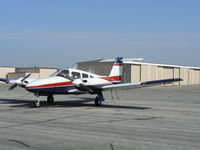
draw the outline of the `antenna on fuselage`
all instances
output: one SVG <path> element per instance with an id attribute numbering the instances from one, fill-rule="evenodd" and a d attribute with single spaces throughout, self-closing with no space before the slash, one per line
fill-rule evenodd
<path id="1" fill-rule="evenodd" d="M 77 69 L 78 65 L 76 64 L 75 63 L 74 69 Z"/>

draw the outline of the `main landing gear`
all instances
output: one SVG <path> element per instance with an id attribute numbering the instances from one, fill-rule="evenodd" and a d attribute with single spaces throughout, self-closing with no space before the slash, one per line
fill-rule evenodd
<path id="1" fill-rule="evenodd" d="M 96 106 L 100 106 L 102 102 L 100 98 L 100 96 L 97 96 L 95 99 L 95 104 Z"/>
<path id="2" fill-rule="evenodd" d="M 102 91 L 98 92 L 98 94 L 96 98 L 95 99 L 95 104 L 96 106 L 100 106 L 102 103 L 103 100 L 104 102 L 104 98 L 102 92 L 100 92 Z"/>

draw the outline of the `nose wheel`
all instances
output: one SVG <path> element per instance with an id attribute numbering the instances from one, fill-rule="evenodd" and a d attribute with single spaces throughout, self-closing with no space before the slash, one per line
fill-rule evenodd
<path id="1" fill-rule="evenodd" d="M 39 94 L 37 93 L 34 95 L 36 96 L 36 100 L 33 104 L 34 107 L 40 107 L 40 103 Z"/>

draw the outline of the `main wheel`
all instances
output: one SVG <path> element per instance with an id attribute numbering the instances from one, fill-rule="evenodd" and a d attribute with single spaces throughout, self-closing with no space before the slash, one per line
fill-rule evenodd
<path id="1" fill-rule="evenodd" d="M 95 100 L 95 104 L 96 106 L 100 106 L 101 104 L 101 100 L 99 96 L 97 96 Z"/>
<path id="2" fill-rule="evenodd" d="M 47 98 L 47 102 L 50 104 L 52 104 L 54 101 L 54 97 L 52 96 L 48 96 Z"/>

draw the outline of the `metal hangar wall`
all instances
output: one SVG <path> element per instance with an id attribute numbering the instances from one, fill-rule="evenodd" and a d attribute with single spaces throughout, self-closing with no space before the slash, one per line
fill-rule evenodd
<path id="1" fill-rule="evenodd" d="M 171 78 L 181 78 L 184 80 L 183 81 L 171 84 L 172 85 L 185 85 L 200 84 L 200 67 L 193 67 L 185 66 L 171 65 L 163 64 L 147 63 L 131 61 L 124 61 L 124 67 L 122 79 L 123 82 L 140 82 L 144 81 L 155 80 Z M 101 62 L 101 58 L 100 60 L 96 60 L 79 62 L 77 63 L 78 69 L 84 70 L 86 71 L 90 71 L 93 73 L 105 76 L 108 76 L 111 70 L 112 66 L 114 62 Z"/>

